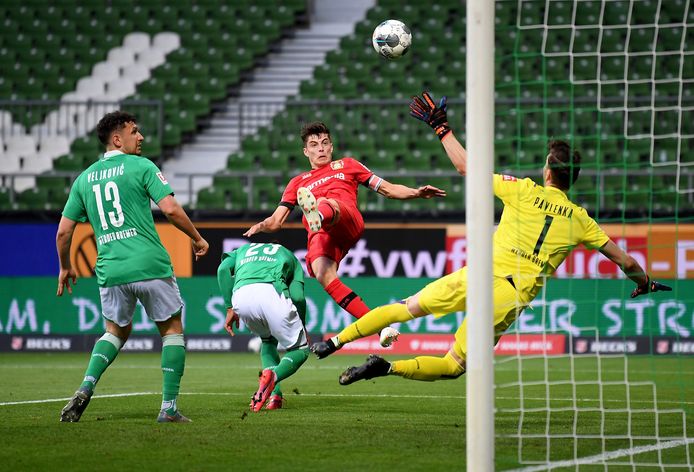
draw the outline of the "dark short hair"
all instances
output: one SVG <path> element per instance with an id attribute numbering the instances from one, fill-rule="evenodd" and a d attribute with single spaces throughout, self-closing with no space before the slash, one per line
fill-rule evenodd
<path id="1" fill-rule="evenodd" d="M 114 132 L 123 128 L 125 124 L 131 122 L 136 123 L 137 121 L 136 117 L 129 113 L 122 111 L 116 111 L 105 114 L 96 126 L 97 135 L 100 142 L 105 146 L 109 144 L 109 139 Z"/>
<path id="2" fill-rule="evenodd" d="M 306 123 L 302 128 L 301 133 L 301 137 L 304 144 L 306 144 L 308 137 L 314 135 L 327 134 L 329 139 L 331 140 L 330 131 L 326 125 L 322 122 L 316 122 Z"/>
<path id="3" fill-rule="evenodd" d="M 551 140 L 548 144 L 548 149 L 549 153 L 547 158 L 548 166 L 550 170 L 552 183 L 563 190 L 569 190 L 577 179 L 580 171 L 581 157 L 580 153 L 574 149 L 573 153 L 568 143 L 561 140 Z"/>

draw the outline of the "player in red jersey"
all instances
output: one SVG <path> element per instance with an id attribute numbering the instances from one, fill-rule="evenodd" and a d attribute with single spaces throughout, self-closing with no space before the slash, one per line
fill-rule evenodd
<path id="1" fill-rule="evenodd" d="M 405 200 L 419 198 L 445 197 L 445 191 L 429 185 L 416 188 L 391 183 L 379 177 L 354 158 L 346 157 L 333 161 L 333 146 L 329 129 L 322 122 L 313 122 L 304 126 L 301 135 L 304 145 L 303 151 L 311 166 L 311 170 L 298 175 L 291 180 L 286 187 L 278 207 L 271 216 L 251 227 L 243 236 L 249 237 L 260 232 L 272 233 L 279 230 L 294 207 L 298 204 L 304 213 L 303 222 L 308 232 L 308 248 L 306 263 L 309 274 L 315 277 L 333 299 L 344 309 L 358 319 L 370 310 L 360 297 L 338 278 L 337 271 L 340 262 L 361 237 L 364 229 L 364 221 L 358 209 L 357 198 L 358 184 L 363 185 L 389 198 Z M 384 343 L 390 344 L 392 338 Z"/>

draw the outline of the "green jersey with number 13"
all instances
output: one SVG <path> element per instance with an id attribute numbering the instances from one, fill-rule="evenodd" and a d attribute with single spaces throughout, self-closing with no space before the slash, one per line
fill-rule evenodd
<path id="1" fill-rule="evenodd" d="M 144 157 L 112 151 L 106 154 L 77 177 L 70 191 L 68 200 L 63 211 L 63 216 L 72 220 L 82 222 L 89 221 L 94 231 L 98 254 L 96 266 L 98 285 L 106 287 L 150 279 L 170 277 L 173 273 L 170 257 L 162 244 L 154 225 L 150 204 L 150 199 L 157 203 L 174 192 L 156 165 Z"/>

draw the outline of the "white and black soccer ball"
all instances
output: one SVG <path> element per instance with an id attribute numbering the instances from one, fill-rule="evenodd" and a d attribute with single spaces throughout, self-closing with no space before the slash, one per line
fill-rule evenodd
<path id="1" fill-rule="evenodd" d="M 375 29 L 372 36 L 372 43 L 375 50 L 381 55 L 389 59 L 394 59 L 402 56 L 407 53 L 412 41 L 412 35 L 409 28 L 402 22 L 398 20 L 390 19 L 379 24 Z"/>
<path id="2" fill-rule="evenodd" d="M 248 351 L 255 353 L 259 353 L 261 348 L 262 343 L 262 339 L 257 336 L 250 339 L 249 338 L 248 345 Z"/>

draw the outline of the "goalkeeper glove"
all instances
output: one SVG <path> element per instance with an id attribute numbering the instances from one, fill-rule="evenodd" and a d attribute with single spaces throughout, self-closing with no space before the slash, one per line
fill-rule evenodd
<path id="1" fill-rule="evenodd" d="M 451 131 L 447 118 L 446 111 L 446 96 L 442 97 L 437 106 L 429 93 L 424 91 L 421 98 L 417 96 L 412 97 L 410 104 L 410 114 L 415 118 L 425 122 L 433 128 L 438 137 L 442 140 L 445 135 Z"/>
<path id="2" fill-rule="evenodd" d="M 668 286 L 652 280 L 647 276 L 647 282 L 642 285 L 637 287 L 631 294 L 631 299 L 641 295 L 646 294 L 650 292 L 665 291 L 670 291 L 673 289 Z"/>

